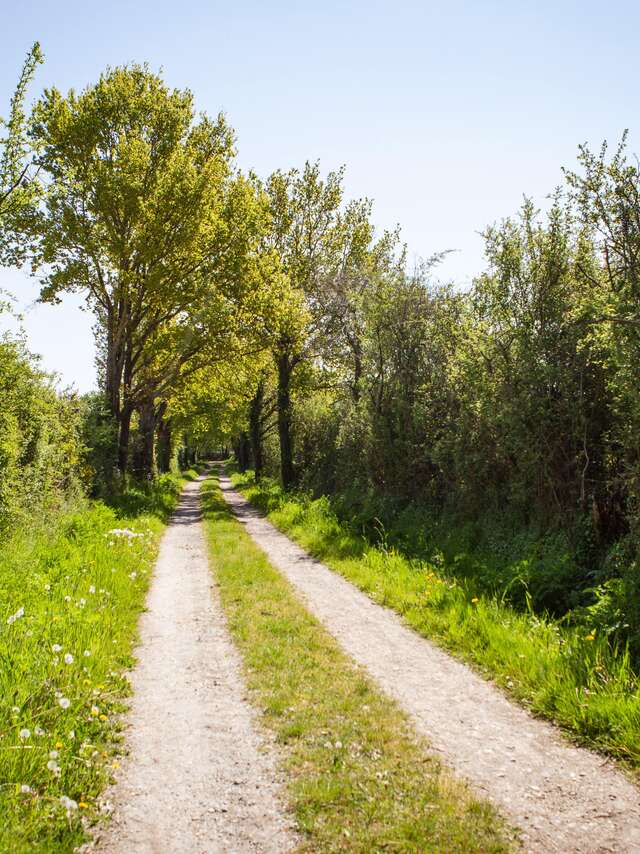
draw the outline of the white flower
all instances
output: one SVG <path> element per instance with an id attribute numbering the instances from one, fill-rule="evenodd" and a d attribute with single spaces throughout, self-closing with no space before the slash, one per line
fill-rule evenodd
<path id="1" fill-rule="evenodd" d="M 61 697 L 58 701 L 58 703 L 62 709 L 68 709 L 70 705 L 70 701 L 69 699 L 65 697 Z"/>
<path id="2" fill-rule="evenodd" d="M 16 706 L 12 707 L 12 712 L 13 714 L 17 714 L 20 712 L 20 708 Z"/>
<path id="3" fill-rule="evenodd" d="M 25 728 L 24 728 L 20 730 L 19 735 L 20 739 L 26 739 L 30 738 L 31 733 L 29 729 Z"/>
<path id="4" fill-rule="evenodd" d="M 91 654 L 89 650 L 87 649 L 85 649 L 83 655 L 86 657 L 90 657 Z"/>
<path id="5" fill-rule="evenodd" d="M 64 656 L 64 663 L 68 665 L 73 663 L 74 659 L 73 655 L 70 653 L 66 653 Z"/>
<path id="6" fill-rule="evenodd" d="M 137 573 L 134 571 L 132 572 L 131 572 L 129 577 L 132 579 L 135 579 L 137 577 Z"/>
<path id="7" fill-rule="evenodd" d="M 59 755 L 58 751 L 57 750 L 53 750 L 49 752 L 49 755 L 50 759 L 57 759 Z"/>
<path id="8" fill-rule="evenodd" d="M 52 759 L 47 762 L 47 767 L 50 771 L 55 772 L 60 769 L 59 768 L 58 763 L 54 760 Z"/>
<path id="9" fill-rule="evenodd" d="M 75 738 L 75 732 L 76 731 L 72 730 L 68 732 L 68 737 L 70 740 L 74 740 Z"/>
<path id="10" fill-rule="evenodd" d="M 99 713 L 99 709 L 97 706 L 93 705 L 91 708 L 91 715 L 93 716 L 97 716 Z"/>
<path id="11" fill-rule="evenodd" d="M 75 810 L 77 810 L 78 806 L 76 801 L 67 797 L 68 796 L 63 796 L 59 799 L 64 808 L 69 812 Z"/>
<path id="12" fill-rule="evenodd" d="M 66 602 L 70 602 L 71 600 L 71 596 L 69 595 L 65 595 L 64 600 Z"/>
<path id="13" fill-rule="evenodd" d="M 52 645 L 52 651 L 56 653 L 60 652 L 62 650 L 62 646 L 61 645 L 56 643 Z"/>
<path id="14" fill-rule="evenodd" d="M 96 586 L 92 585 L 89 588 L 89 592 L 90 594 L 94 594 L 95 592 L 95 587 Z"/>
<path id="15" fill-rule="evenodd" d="M 20 789 L 21 794 L 29 794 L 33 791 L 32 790 L 30 786 L 26 784 L 21 784 Z"/>
<path id="16" fill-rule="evenodd" d="M 24 607 L 20 607 L 17 612 L 7 618 L 7 624 L 10 625 L 14 623 L 17 620 L 24 616 Z"/>
<path id="17" fill-rule="evenodd" d="M 26 636 L 28 637 L 32 637 L 33 635 L 33 631 L 31 630 L 27 630 L 25 633 Z"/>
<path id="18" fill-rule="evenodd" d="M 51 588 L 51 585 L 47 583 L 47 584 L 44 585 L 44 590 L 48 592 Z"/>
<path id="19" fill-rule="evenodd" d="M 82 607 L 84 607 L 86 603 L 86 599 L 85 598 L 81 598 L 79 601 L 79 605 Z"/>
<path id="20" fill-rule="evenodd" d="M 39 726 L 36 726 L 34 730 L 34 734 L 37 736 L 41 736 L 45 735 L 45 730 Z"/>

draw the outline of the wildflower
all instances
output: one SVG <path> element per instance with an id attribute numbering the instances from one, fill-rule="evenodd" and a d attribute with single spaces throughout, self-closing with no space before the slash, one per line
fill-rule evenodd
<path id="1" fill-rule="evenodd" d="M 44 729 L 39 726 L 36 726 L 34 730 L 35 735 L 38 736 L 42 736 L 46 734 Z"/>
<path id="2" fill-rule="evenodd" d="M 61 803 L 68 813 L 74 810 L 78 809 L 78 805 L 76 801 L 67 797 L 68 796 L 63 796 L 59 799 Z"/>
<path id="3" fill-rule="evenodd" d="M 585 636 L 585 640 L 590 641 L 594 641 L 595 639 L 595 634 L 591 633 Z"/>
<path id="4" fill-rule="evenodd" d="M 26 739 L 30 738 L 31 733 L 29 729 L 25 728 L 24 728 L 20 730 L 19 735 L 20 739 Z"/>
<path id="5" fill-rule="evenodd" d="M 74 659 L 72 654 L 70 653 L 66 653 L 64 657 L 65 664 L 69 665 L 73 663 Z"/>
<path id="6" fill-rule="evenodd" d="M 58 741 L 55 743 L 55 747 L 57 748 L 61 748 L 64 746 L 62 742 Z"/>
<path id="7" fill-rule="evenodd" d="M 29 794 L 33 791 L 32 790 L 30 786 L 26 784 L 22 784 L 20 787 L 20 793 L 23 794 Z"/>
<path id="8" fill-rule="evenodd" d="M 102 721 L 107 721 L 108 719 L 108 717 L 106 715 L 102 714 L 99 717 L 99 719 Z"/>
<path id="9" fill-rule="evenodd" d="M 20 712 L 20 708 L 16 706 L 12 707 L 12 712 L 13 714 L 17 714 Z"/>
<path id="10" fill-rule="evenodd" d="M 62 651 L 62 647 L 61 645 L 57 643 L 52 645 L 52 651 L 56 653 L 60 652 Z"/>
<path id="11" fill-rule="evenodd" d="M 91 594 L 95 594 L 95 586 L 93 585 L 92 584 L 89 588 L 89 593 Z"/>
<path id="12" fill-rule="evenodd" d="M 75 738 L 75 732 L 76 731 L 72 730 L 68 732 L 68 737 L 70 740 L 74 740 Z"/>
<path id="13" fill-rule="evenodd" d="M 113 769 L 117 769 L 120 767 L 120 763 L 116 761 L 114 761 L 111 766 Z"/>
<path id="14" fill-rule="evenodd" d="M 56 750 L 51 750 L 49 753 L 50 760 L 51 759 L 57 759 L 59 755 L 58 751 Z"/>
<path id="15" fill-rule="evenodd" d="M 86 657 L 90 657 L 91 654 L 89 650 L 85 649 L 83 655 Z"/>
<path id="16" fill-rule="evenodd" d="M 91 715 L 94 716 L 94 717 L 99 715 L 99 709 L 97 706 L 93 705 L 91 708 Z"/>
<path id="17" fill-rule="evenodd" d="M 58 764 L 54 759 L 50 759 L 47 763 L 47 768 L 51 771 L 55 773 L 59 768 Z"/>
<path id="18" fill-rule="evenodd" d="M 17 620 L 24 616 L 24 607 L 20 607 L 17 612 L 7 618 L 7 624 L 10 625 L 14 623 Z"/>
<path id="19" fill-rule="evenodd" d="M 65 710 L 69 708 L 70 704 L 70 700 L 68 698 L 64 697 L 60 697 L 58 701 L 58 705 L 59 704 L 61 708 Z"/>
<path id="20" fill-rule="evenodd" d="M 478 597 L 474 597 L 471 599 L 471 603 L 473 604 L 477 604 L 479 601 Z"/>
<path id="21" fill-rule="evenodd" d="M 66 602 L 70 602 L 71 600 L 71 596 L 69 595 L 65 595 L 64 600 Z"/>
<path id="22" fill-rule="evenodd" d="M 132 579 L 135 579 L 137 577 L 137 573 L 134 571 L 132 572 L 131 572 L 129 577 Z"/>
<path id="23" fill-rule="evenodd" d="M 50 583 L 49 585 L 48 583 L 44 585 L 44 590 L 48 592 L 49 592 L 51 588 Z"/>
<path id="24" fill-rule="evenodd" d="M 79 602 L 79 606 L 83 608 L 86 604 L 86 599 L 84 598 L 80 598 Z"/>
<path id="25" fill-rule="evenodd" d="M 79 802 L 78 803 L 78 808 L 81 809 L 87 809 L 89 805 L 85 802 L 81 801 Z"/>

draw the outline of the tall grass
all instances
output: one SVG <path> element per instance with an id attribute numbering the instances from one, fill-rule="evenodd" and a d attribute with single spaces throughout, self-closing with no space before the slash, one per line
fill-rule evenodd
<path id="1" fill-rule="evenodd" d="M 314 500 L 285 493 L 271 480 L 256 485 L 251 475 L 234 475 L 234 483 L 283 531 L 379 602 L 398 611 L 412 628 L 472 664 L 533 711 L 558 723 L 578 740 L 626 761 L 632 768 L 640 769 L 640 684 L 627 652 L 611 648 L 605 637 L 584 628 L 564 626 L 560 622 L 528 612 L 515 611 L 495 596 L 477 595 L 473 587 L 457 578 L 446 566 L 408 557 L 381 541 L 373 546 L 337 518 L 326 498 Z"/>
<path id="2" fill-rule="evenodd" d="M 0 850 L 15 852 L 71 852 L 84 838 L 84 826 L 100 815 L 99 794 L 117 766 L 118 738 L 117 715 L 129 690 L 124 672 L 132 663 L 132 647 L 160 534 L 180 490 L 180 478 L 165 476 L 151 487 L 130 489 L 113 505 L 83 503 L 76 510 L 32 524 L 1 545 L 0 566 Z"/>

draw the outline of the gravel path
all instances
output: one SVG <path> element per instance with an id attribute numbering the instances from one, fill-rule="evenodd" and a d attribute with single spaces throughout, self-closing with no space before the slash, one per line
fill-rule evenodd
<path id="1" fill-rule="evenodd" d="M 365 666 L 385 691 L 411 715 L 418 730 L 425 735 L 450 767 L 471 782 L 476 791 L 494 802 L 520 831 L 524 849 L 533 852 L 625 852 L 640 852 L 640 792 L 609 761 L 589 751 L 571 746 L 552 725 L 535 719 L 464 665 L 406 627 L 397 614 L 374 603 L 354 586 L 310 556 L 273 527 L 232 488 L 227 477 L 220 479 L 226 501 L 271 561 L 303 595 L 306 604 L 355 660 Z"/>
<path id="2" fill-rule="evenodd" d="M 209 569 L 200 518 L 198 481 L 186 486 L 178 508 L 164 536 L 147 603 L 148 611 L 140 618 L 141 644 L 132 681 L 134 692 L 128 723 L 127 742 L 130 754 L 110 795 L 115 814 L 95 847 L 106 854 L 210 854 L 214 852 L 286 852 L 293 846 L 294 838 L 278 799 L 278 783 L 274 766 L 255 729 L 241 679 L 238 656 L 231 643 Z"/>

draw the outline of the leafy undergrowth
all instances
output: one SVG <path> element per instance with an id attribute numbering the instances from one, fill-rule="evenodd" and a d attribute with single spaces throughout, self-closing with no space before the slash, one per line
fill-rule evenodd
<path id="1" fill-rule="evenodd" d="M 256 485 L 251 474 L 233 476 L 234 483 L 282 531 L 379 602 L 398 611 L 415 630 L 478 667 L 531 710 L 560 724 L 579 740 L 626 761 L 636 772 L 640 769 L 640 685 L 627 654 L 612 649 L 604 637 L 585 629 L 561 626 L 558 622 L 529 613 L 518 612 L 490 596 L 474 595 L 473 590 L 447 574 L 446 568 L 407 557 L 394 550 L 370 544 L 338 520 L 325 499 L 310 500 L 301 496 L 287 495 L 271 480 Z"/>
<path id="2" fill-rule="evenodd" d="M 512 850 L 512 836 L 491 806 L 474 798 L 463 783 L 455 781 L 412 732 L 407 719 L 342 652 L 336 642 L 302 606 L 288 584 L 230 514 L 214 481 L 207 481 L 203 490 L 206 530 L 211 560 L 232 634 L 243 655 L 252 698 L 261 709 L 265 725 L 273 731 L 281 747 L 290 802 L 302 832 L 301 851 L 361 851 L 494 852 Z"/>
<path id="3" fill-rule="evenodd" d="M 117 765 L 119 742 L 117 715 L 130 688 L 123 672 L 132 665 L 132 648 L 159 536 L 179 494 L 181 479 L 175 476 L 163 476 L 151 486 L 132 488 L 109 507 L 101 503 L 89 504 L 18 533 L 2 545 L 0 569 L 0 850 L 15 852 L 71 852 L 84 838 L 84 826 L 99 815 L 98 797 Z"/>

